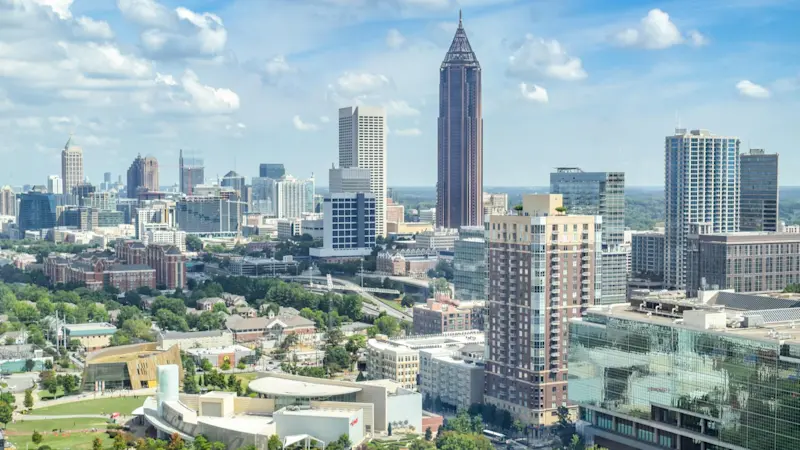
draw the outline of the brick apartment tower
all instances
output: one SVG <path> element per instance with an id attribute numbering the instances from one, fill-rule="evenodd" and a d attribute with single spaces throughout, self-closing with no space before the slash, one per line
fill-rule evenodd
<path id="1" fill-rule="evenodd" d="M 567 381 L 568 320 L 579 315 L 601 295 L 600 267 L 602 232 L 601 216 L 567 215 L 560 212 L 564 197 L 557 194 L 523 196 L 523 210 L 511 216 L 491 216 L 488 231 L 488 292 L 487 349 L 485 381 L 485 401 L 511 412 L 514 417 L 529 425 L 550 425 L 557 422 L 557 408 L 568 405 Z"/>

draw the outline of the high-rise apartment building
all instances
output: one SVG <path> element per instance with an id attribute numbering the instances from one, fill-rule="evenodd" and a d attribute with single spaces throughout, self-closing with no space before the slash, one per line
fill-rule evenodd
<path id="1" fill-rule="evenodd" d="M 52 175 L 48 177 L 47 184 L 47 189 L 48 193 L 54 194 L 56 195 L 63 194 L 63 183 L 61 177 L 57 175 Z"/>
<path id="2" fill-rule="evenodd" d="M 467 300 L 486 300 L 486 282 L 487 270 L 486 259 L 487 251 L 484 227 L 460 227 L 458 238 L 454 244 L 454 255 L 453 262 L 454 276 L 453 281 L 456 298 Z"/>
<path id="3" fill-rule="evenodd" d="M 374 195 L 376 204 L 376 232 L 378 236 L 386 236 L 386 217 L 387 175 L 386 112 L 384 108 L 378 107 L 359 106 L 339 109 L 339 166 L 344 169 L 354 167 L 370 170 L 370 192 Z"/>
<path id="4" fill-rule="evenodd" d="M 632 234 L 631 249 L 631 274 L 635 277 L 644 277 L 655 280 L 663 280 L 664 272 L 664 259 L 665 237 L 663 232 L 651 231 L 637 232 Z"/>
<path id="5" fill-rule="evenodd" d="M 224 198 L 220 196 L 189 196 L 177 202 L 175 210 L 176 221 L 180 229 L 188 233 L 214 235 L 233 234 L 238 232 L 241 221 L 242 208 L 238 201 Z"/>
<path id="6" fill-rule="evenodd" d="M 0 215 L 11 216 L 16 216 L 17 208 L 17 199 L 16 195 L 13 190 L 10 186 L 3 186 L 0 190 Z"/>
<path id="7" fill-rule="evenodd" d="M 621 172 L 585 172 L 579 168 L 558 168 L 555 172 L 550 174 L 550 193 L 563 195 L 563 205 L 568 214 L 583 215 L 598 215 L 602 217 L 603 254 L 602 259 L 602 297 L 597 303 L 612 304 L 625 302 L 627 283 L 627 272 L 628 250 L 621 247 L 624 241 L 625 221 L 625 206 L 624 193 L 625 175 Z"/>
<path id="8" fill-rule="evenodd" d="M 483 133 L 481 79 L 481 68 L 468 40 L 460 16 L 459 23 L 453 40 L 440 68 L 438 135 L 437 226 L 456 229 L 462 226 L 477 226 L 483 224 Z"/>
<path id="9" fill-rule="evenodd" d="M 278 218 L 287 219 L 297 219 L 302 218 L 303 213 L 313 213 L 313 200 L 315 188 L 315 180 L 313 176 L 308 179 L 300 179 L 287 175 L 277 181 L 275 190 L 276 200 L 276 214 Z"/>
<path id="10" fill-rule="evenodd" d="M 562 195 L 524 195 L 522 211 L 518 215 L 491 216 L 488 231 L 488 314 L 486 343 L 488 347 L 485 382 L 486 402 L 507 410 L 524 423 L 536 426 L 556 424 L 558 407 L 568 407 L 567 386 L 568 375 L 567 358 L 568 320 L 579 316 L 602 295 L 599 275 L 602 241 L 602 217 L 569 215 L 561 213 Z"/>
<path id="11" fill-rule="evenodd" d="M 691 224 L 706 224 L 713 233 L 739 232 L 740 223 L 739 210 L 740 141 L 737 137 L 716 136 L 705 130 L 676 129 L 674 135 L 665 137 L 665 249 L 664 282 L 667 288 L 686 289 L 686 242 Z"/>
<path id="12" fill-rule="evenodd" d="M 778 175 L 779 154 L 766 154 L 763 149 L 751 149 L 749 153 L 741 153 L 740 158 L 740 231 L 778 231 L 779 194 Z"/>
<path id="13" fill-rule="evenodd" d="M 72 194 L 75 187 L 84 183 L 83 153 L 81 147 L 77 146 L 71 135 L 64 147 L 62 154 L 62 190 L 64 194 Z"/>
<path id="14" fill-rule="evenodd" d="M 263 178 L 267 178 L 278 179 L 282 177 L 286 174 L 285 168 L 283 164 L 278 164 L 262 163 L 259 167 L 259 177 Z"/>
<path id="15" fill-rule="evenodd" d="M 371 192 L 371 173 L 370 169 L 357 167 L 350 167 L 346 168 L 331 168 L 329 171 L 329 193 L 356 193 L 360 192 L 364 193 Z"/>
<path id="16" fill-rule="evenodd" d="M 483 195 L 484 215 L 505 215 L 508 211 L 508 194 L 504 193 L 492 193 L 484 192 Z"/>
<path id="17" fill-rule="evenodd" d="M 179 161 L 179 184 L 180 192 L 187 195 L 193 195 L 195 186 L 204 183 L 204 160 L 187 151 L 187 156 L 184 156 L 183 150 L 180 150 Z"/>
<path id="18" fill-rule="evenodd" d="M 138 154 L 136 158 L 132 163 L 127 172 L 127 194 L 128 198 L 137 198 L 137 194 L 139 190 L 152 191 L 159 191 L 159 168 L 157 158 L 150 156 L 143 158 Z"/>

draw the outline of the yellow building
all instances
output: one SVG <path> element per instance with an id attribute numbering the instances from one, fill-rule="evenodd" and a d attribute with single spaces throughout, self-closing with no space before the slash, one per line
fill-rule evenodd
<path id="1" fill-rule="evenodd" d="M 134 389 L 153 388 L 157 386 L 157 369 L 158 365 L 176 364 L 182 369 L 179 345 L 174 345 L 166 350 L 158 350 L 158 343 L 145 343 L 114 347 L 111 347 L 88 354 L 83 374 L 84 390 L 89 391 L 101 391 L 111 389 Z"/>
<path id="2" fill-rule="evenodd" d="M 80 342 L 80 345 L 88 351 L 93 351 L 110 346 L 110 337 L 116 333 L 117 328 L 109 323 L 85 323 L 83 324 L 77 324 L 65 325 L 64 328 L 68 341 L 76 340 Z"/>

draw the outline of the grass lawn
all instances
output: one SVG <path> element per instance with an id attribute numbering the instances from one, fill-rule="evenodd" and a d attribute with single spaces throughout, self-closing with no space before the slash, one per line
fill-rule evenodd
<path id="1" fill-rule="evenodd" d="M 247 373 L 235 374 L 235 377 L 242 380 L 242 386 L 246 389 L 249 383 L 250 382 L 254 380 L 259 376 L 256 372 L 249 372 Z"/>
<path id="2" fill-rule="evenodd" d="M 6 440 L 21 448 L 28 444 L 34 448 L 37 446 L 31 442 L 32 431 L 38 431 L 45 437 L 40 445 L 48 445 L 53 448 L 91 449 L 93 440 L 98 436 L 102 439 L 106 448 L 112 442 L 105 433 L 107 422 L 102 419 L 57 419 L 59 420 L 35 421 L 18 421 L 7 426 L 5 430 Z M 99 430 L 95 433 L 85 431 L 94 428 Z M 61 430 L 61 432 L 53 433 L 53 429 Z"/>
<path id="3" fill-rule="evenodd" d="M 64 391 L 63 387 L 59 386 L 55 395 L 51 394 L 48 390 L 41 390 L 37 392 L 40 400 L 50 400 L 59 398 L 64 396 Z"/>
<path id="4" fill-rule="evenodd" d="M 41 408 L 34 407 L 32 414 L 37 415 L 70 415 L 93 414 L 110 414 L 117 412 L 123 415 L 128 415 L 144 403 L 145 397 L 140 395 L 138 398 L 132 397 L 124 397 L 102 398 L 62 404 Z"/>

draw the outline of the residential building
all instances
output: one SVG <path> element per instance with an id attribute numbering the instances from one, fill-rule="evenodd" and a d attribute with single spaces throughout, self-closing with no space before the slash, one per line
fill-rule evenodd
<path id="1" fill-rule="evenodd" d="M 193 152 L 186 151 L 188 156 L 184 157 L 184 152 L 181 148 L 179 155 L 179 186 L 180 192 L 186 195 L 194 195 L 194 187 L 204 183 L 205 178 L 204 173 L 204 161 Z"/>
<path id="2" fill-rule="evenodd" d="M 245 192 L 246 182 L 245 177 L 240 175 L 234 171 L 229 171 L 222 179 L 219 184 L 223 187 L 227 187 L 237 192 L 240 198 L 244 197 Z"/>
<path id="3" fill-rule="evenodd" d="M 183 373 L 180 351 L 176 345 L 164 351 L 157 349 L 158 343 L 145 343 L 105 348 L 88 354 L 86 358 L 81 379 L 84 391 L 95 392 L 109 391 L 126 389 L 131 390 L 154 388 L 158 386 L 157 369 L 165 365 L 176 365 L 179 373 Z M 175 383 L 176 389 L 179 383 Z"/>
<path id="4" fill-rule="evenodd" d="M 486 325 L 488 349 L 486 360 L 485 401 L 508 411 L 520 421 L 533 426 L 550 426 L 558 421 L 557 408 L 568 406 L 567 391 L 568 370 L 566 356 L 568 336 L 567 321 L 573 317 L 578 317 L 602 295 L 600 268 L 602 253 L 602 217 L 564 214 L 561 194 L 523 195 L 522 210 L 517 215 L 491 216 L 488 231 L 488 316 Z"/>
<path id="5" fill-rule="evenodd" d="M 157 158 L 150 156 L 142 158 L 140 153 L 132 163 L 127 172 L 127 194 L 128 198 L 138 198 L 138 193 L 140 190 L 149 191 L 159 191 L 159 168 Z"/>
<path id="6" fill-rule="evenodd" d="M 58 175 L 50 175 L 48 178 L 46 188 L 47 186 L 47 192 L 56 195 L 63 194 L 63 183 L 61 177 Z"/>
<path id="7" fill-rule="evenodd" d="M 122 292 L 132 291 L 145 286 L 152 288 L 156 288 L 156 270 L 144 264 L 119 264 L 115 261 L 110 259 L 95 259 L 86 261 L 82 260 L 61 258 L 56 256 L 49 256 L 44 263 L 44 272 L 49 278 L 51 284 L 84 283 L 88 289 L 99 290 L 105 287 L 112 287 Z"/>
<path id="8" fill-rule="evenodd" d="M 233 334 L 227 330 L 211 330 L 207 331 L 178 332 L 174 331 L 163 331 L 158 334 L 158 349 L 165 350 L 177 345 L 181 350 L 186 351 L 190 349 L 208 349 L 226 347 L 233 345 Z"/>
<path id="9" fill-rule="evenodd" d="M 31 230 L 39 230 L 53 228 L 56 224 L 56 198 L 54 194 L 49 194 L 41 192 L 31 191 L 27 193 L 22 193 L 18 195 L 19 201 L 19 205 L 17 223 L 20 236 L 24 236 L 25 232 Z"/>
<path id="10" fill-rule="evenodd" d="M 234 341 L 238 343 L 245 342 L 249 342 L 261 340 L 267 334 L 267 326 L 271 319 L 265 317 L 243 318 L 238 315 L 231 315 L 226 320 L 225 327 L 233 333 Z"/>
<path id="11" fill-rule="evenodd" d="M 431 231 L 425 231 L 418 234 L 415 239 L 416 243 L 415 248 L 439 250 L 452 250 L 455 245 L 455 241 L 458 239 L 459 233 L 457 229 L 438 228 Z"/>
<path id="12" fill-rule="evenodd" d="M 557 168 L 555 172 L 550 174 L 550 193 L 563 195 L 563 205 L 568 214 L 602 216 L 603 255 L 602 260 L 602 298 L 597 303 L 610 304 L 624 302 L 626 294 L 628 253 L 622 246 L 624 242 L 625 220 L 625 209 L 624 188 L 625 174 L 621 172 L 585 172 L 579 168 Z"/>
<path id="13" fill-rule="evenodd" d="M 752 149 L 747 153 L 741 153 L 740 161 L 740 231 L 778 231 L 779 194 L 778 171 L 779 154 L 766 154 L 763 149 Z"/>
<path id="14" fill-rule="evenodd" d="M 177 247 L 167 244 L 149 244 L 146 248 L 147 265 L 155 269 L 156 281 L 156 286 L 163 289 L 173 290 L 178 288 L 182 289 L 186 289 L 187 283 L 185 259 L 182 253 Z"/>
<path id="15" fill-rule="evenodd" d="M 3 186 L 0 190 L 0 215 L 5 216 L 17 216 L 17 196 L 13 190 L 10 186 Z"/>
<path id="16" fill-rule="evenodd" d="M 313 175 L 308 179 L 300 179 L 287 175 L 276 182 L 276 213 L 278 218 L 285 219 L 301 219 L 304 214 L 313 212 L 313 199 L 315 188 L 315 180 Z"/>
<path id="17" fill-rule="evenodd" d="M 419 354 L 419 383 L 418 390 L 424 397 L 424 401 L 434 403 L 437 398 L 443 405 L 459 410 L 467 410 L 474 404 L 483 403 L 484 376 L 484 365 L 483 360 L 484 346 L 480 344 L 468 344 L 458 349 L 444 348 L 420 349 Z"/>
<path id="18" fill-rule="evenodd" d="M 359 106 L 339 109 L 339 167 L 370 169 L 370 191 L 373 195 L 375 200 L 375 227 L 377 236 L 386 236 L 386 224 L 387 171 L 386 114 L 385 108 L 379 107 Z"/>
<path id="19" fill-rule="evenodd" d="M 348 167 L 344 168 L 331 168 L 329 171 L 329 193 L 367 193 L 371 192 L 371 171 L 369 168 L 355 167 Z"/>
<path id="20" fill-rule="evenodd" d="M 419 210 L 418 217 L 419 222 L 423 222 L 431 224 L 436 224 L 437 222 L 436 208 L 430 208 L 424 209 Z"/>
<path id="21" fill-rule="evenodd" d="M 493 193 L 483 192 L 484 215 L 503 215 L 507 214 L 509 209 L 508 204 L 508 194 L 504 193 Z"/>
<path id="22" fill-rule="evenodd" d="M 259 167 L 259 177 L 264 178 L 268 178 L 277 180 L 284 176 L 286 173 L 284 165 L 279 163 L 275 164 L 266 163 L 262 163 Z"/>
<path id="23" fill-rule="evenodd" d="M 664 259 L 665 237 L 664 232 L 652 231 L 646 231 L 633 233 L 631 243 L 631 274 L 635 277 L 644 277 L 651 278 L 655 280 L 663 280 L 664 272 Z"/>
<path id="24" fill-rule="evenodd" d="M 241 215 L 243 211 L 240 202 L 219 196 L 191 196 L 183 198 L 176 203 L 175 212 L 176 221 L 179 228 L 189 234 L 219 235 L 230 234 L 236 234 L 240 225 Z"/>
<path id="25" fill-rule="evenodd" d="M 376 271 L 396 276 L 408 276 L 418 278 L 424 278 L 429 270 L 435 269 L 439 260 L 437 252 L 426 249 L 400 249 L 396 250 L 384 251 L 378 254 L 376 260 Z"/>
<path id="26" fill-rule="evenodd" d="M 317 258 L 348 257 L 362 257 L 370 254 L 375 246 L 377 232 L 376 217 L 376 199 L 372 193 L 338 193 L 325 196 L 323 206 L 324 212 L 323 216 L 324 228 L 323 247 L 310 249 L 310 255 Z"/>
<path id="27" fill-rule="evenodd" d="M 436 223 L 438 227 L 458 229 L 462 226 L 479 226 L 484 222 L 483 201 L 483 136 L 481 67 L 469 42 L 460 16 L 458 26 L 450 47 L 440 67 L 438 135 L 437 219 Z"/>
<path id="28" fill-rule="evenodd" d="M 454 243 L 454 255 L 453 262 L 454 276 L 453 281 L 456 298 L 467 300 L 486 300 L 486 280 L 487 268 L 486 264 L 487 252 L 487 246 L 484 227 L 476 227 L 468 226 L 459 228 L 458 238 Z"/>
<path id="29" fill-rule="evenodd" d="M 484 330 L 484 309 L 486 305 L 484 301 L 463 301 L 452 298 L 448 294 L 438 293 L 435 298 L 428 299 L 426 303 L 415 305 L 413 311 L 413 333 L 419 335 L 439 334 L 447 332 L 471 330 Z"/>
<path id="30" fill-rule="evenodd" d="M 419 350 L 424 349 L 442 348 L 457 349 L 467 344 L 484 344 L 485 338 L 483 332 L 476 330 L 453 332 L 430 336 L 416 336 L 405 339 L 390 339 L 385 336 L 379 336 L 367 341 L 367 377 L 371 380 L 391 380 L 398 383 L 405 389 L 414 389 L 417 384 L 417 378 L 420 368 L 420 361 Z"/>
<path id="31" fill-rule="evenodd" d="M 781 299 L 724 292 L 705 292 L 697 298 L 659 298 L 631 300 L 631 304 L 590 309 L 582 318 L 570 320 L 569 368 L 569 403 L 579 405 L 579 418 L 586 436 L 593 436 L 594 444 L 606 448 L 653 450 L 660 449 L 747 449 L 780 450 L 800 447 L 800 430 L 793 425 L 797 422 L 796 410 L 787 406 L 800 396 L 800 386 L 795 379 L 800 370 L 800 335 L 794 324 L 800 310 L 797 297 Z"/>
<path id="32" fill-rule="evenodd" d="M 65 324 L 63 328 L 67 341 L 77 340 L 83 348 L 89 351 L 93 351 L 111 346 L 111 337 L 116 333 L 117 329 L 115 326 L 108 323 L 84 323 L 82 324 Z"/>
<path id="33" fill-rule="evenodd" d="M 705 130 L 676 129 L 674 135 L 665 137 L 665 267 L 664 283 L 670 289 L 686 289 L 686 260 L 687 240 L 690 224 L 697 223 L 709 224 L 713 233 L 738 232 L 740 227 L 739 206 L 739 184 L 740 140 L 735 137 L 716 136 Z"/>
<path id="34" fill-rule="evenodd" d="M 62 154 L 62 192 L 65 194 L 73 194 L 73 189 L 77 186 L 84 183 L 84 177 L 83 154 L 81 147 L 78 147 L 74 139 L 71 135 L 64 147 Z"/>
<path id="35" fill-rule="evenodd" d="M 717 286 L 722 289 L 733 289 L 737 292 L 749 292 L 782 291 L 787 285 L 800 283 L 800 234 L 760 232 L 740 232 L 733 233 L 689 234 L 687 241 L 687 294 L 694 295 L 705 286 Z"/>
<path id="36" fill-rule="evenodd" d="M 184 231 L 173 229 L 147 229 L 141 242 L 146 246 L 152 244 L 165 244 L 174 246 L 182 253 L 186 251 L 186 232 Z"/>

